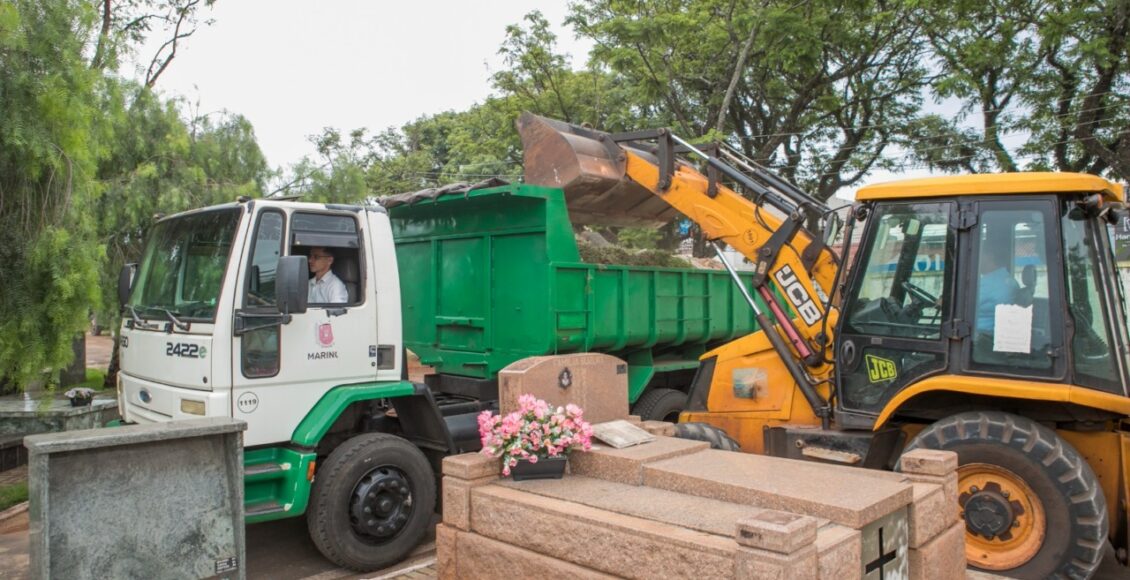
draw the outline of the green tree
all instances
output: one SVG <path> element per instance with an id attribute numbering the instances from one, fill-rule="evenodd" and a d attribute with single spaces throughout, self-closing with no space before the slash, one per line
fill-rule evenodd
<path id="1" fill-rule="evenodd" d="M 45 370 L 65 365 L 72 357 L 71 340 L 85 326 L 88 309 L 98 298 L 98 268 L 104 255 L 95 237 L 95 223 L 87 208 L 99 195 L 94 176 L 107 139 L 107 127 L 97 109 L 103 76 L 89 68 L 82 56 L 85 39 L 91 36 L 96 18 L 89 2 L 14 0 L 0 4 L 0 144 L 0 366 L 0 376 L 19 386 L 41 376 Z"/>
<path id="2" fill-rule="evenodd" d="M 926 50 L 919 31 L 910 18 L 915 3 L 870 1 L 680 0 L 665 2 L 624 2 L 620 0 L 596 0 L 572 5 L 570 20 L 577 32 L 597 42 L 590 59 L 603 65 L 639 91 L 633 98 L 643 106 L 662 108 L 655 120 L 670 116 L 676 129 L 691 137 L 711 133 L 732 142 L 755 160 L 804 185 L 818 197 L 826 199 L 841 188 L 858 182 L 874 168 L 898 166 L 888 150 L 917 121 L 927 76 L 923 63 Z"/>
<path id="3" fill-rule="evenodd" d="M 928 38 L 939 74 L 933 88 L 937 97 L 957 99 L 964 117 L 975 119 L 976 131 L 957 129 L 955 123 L 937 127 L 934 139 L 944 142 L 936 147 L 919 148 L 918 156 L 948 169 L 974 171 L 1035 169 L 1089 172 L 1124 179 L 1130 176 L 1130 4 L 1127 0 L 1062 2 L 1057 0 L 1001 0 L 948 2 L 939 0 L 926 3 L 916 16 Z"/>
<path id="4" fill-rule="evenodd" d="M 174 60 L 181 43 L 193 35 L 200 26 L 210 25 L 213 20 L 201 18 L 201 9 L 211 7 L 216 0 L 97 0 L 96 4 L 99 15 L 99 28 L 90 64 L 91 68 L 100 70 L 115 69 L 122 54 L 136 52 L 143 42 L 156 34 L 165 40 L 149 57 L 144 82 L 145 87 L 152 88 Z"/>
<path id="5" fill-rule="evenodd" d="M 543 15 L 536 11 L 526 16 L 523 23 L 506 27 L 506 39 L 498 51 L 507 66 L 490 77 L 495 95 L 465 111 L 450 111 L 422 117 L 395 129 L 389 129 L 369 142 L 371 153 L 367 181 L 370 191 L 377 195 L 409 191 L 456 181 L 476 181 L 495 176 L 516 180 L 522 176 L 522 148 L 513 122 L 524 111 L 614 131 L 632 129 L 651 124 L 650 115 L 659 109 L 639 102 L 630 82 L 594 65 L 582 70 L 573 70 L 567 58 L 558 52 L 556 39 Z"/>
<path id="6" fill-rule="evenodd" d="M 186 118 L 185 108 L 179 101 L 165 100 L 144 87 L 118 82 L 104 100 L 102 109 L 111 115 L 114 138 L 99 166 L 98 179 L 103 192 L 95 207 L 101 241 L 106 244 L 108 258 L 101 274 L 102 288 L 115 289 L 118 272 L 124 264 L 139 261 L 147 232 L 155 217 L 234 200 L 241 196 L 256 197 L 262 196 L 269 170 L 249 122 L 243 116 L 225 113 Z M 116 295 L 109 291 L 103 297 L 98 314 L 103 321 L 114 321 L 118 308 Z"/>

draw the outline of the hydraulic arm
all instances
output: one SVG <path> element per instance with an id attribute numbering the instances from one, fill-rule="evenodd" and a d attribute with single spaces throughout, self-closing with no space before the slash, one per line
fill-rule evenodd
<path id="1" fill-rule="evenodd" d="M 830 299 L 838 280 L 839 262 L 831 249 L 804 227 L 809 214 L 826 215 L 829 208 L 801 190 L 735 154 L 718 147 L 715 156 L 693 146 L 664 129 L 612 135 L 524 113 L 517 124 L 523 142 L 526 182 L 563 188 L 572 214 L 586 223 L 634 224 L 666 222 L 680 213 L 698 225 L 709 240 L 725 242 L 755 264 L 752 296 L 734 274 L 734 279 L 753 308 L 762 329 L 815 412 L 827 425 L 831 407 L 814 386 L 830 376 L 829 358 L 836 313 Z M 697 156 L 704 166 L 705 174 L 678 157 Z M 723 177 L 751 194 L 749 200 L 723 183 Z M 719 254 L 733 275 L 735 269 Z"/>

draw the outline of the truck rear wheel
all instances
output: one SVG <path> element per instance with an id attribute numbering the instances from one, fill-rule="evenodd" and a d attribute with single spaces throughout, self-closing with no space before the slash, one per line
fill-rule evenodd
<path id="1" fill-rule="evenodd" d="M 633 414 L 640 416 L 642 420 L 654 420 L 677 423 L 679 415 L 686 407 L 688 398 L 686 393 L 677 390 L 665 388 L 653 388 L 642 395 L 633 408 Z"/>
<path id="2" fill-rule="evenodd" d="M 927 448 L 954 451 L 959 456 L 958 485 L 960 516 L 966 524 L 966 554 L 970 566 L 1018 578 L 1089 577 L 1100 564 L 1109 526 L 1105 499 L 1092 469 L 1073 447 L 1050 429 L 1023 417 L 1000 412 L 971 412 L 955 415 L 932 424 L 917 435 L 905 449 Z"/>
<path id="3" fill-rule="evenodd" d="M 307 517 L 310 536 L 321 553 L 337 565 L 359 571 L 373 571 L 401 560 L 421 541 L 432 519 L 436 500 L 435 477 L 426 458 L 420 450 L 404 439 L 389 434 L 373 433 L 353 437 L 335 449 L 318 469 Z"/>
<path id="4" fill-rule="evenodd" d="M 708 442 L 711 448 L 726 451 L 741 451 L 740 445 L 733 439 L 726 434 L 724 430 L 705 423 L 695 422 L 688 422 L 675 424 L 675 437 L 680 438 Z"/>

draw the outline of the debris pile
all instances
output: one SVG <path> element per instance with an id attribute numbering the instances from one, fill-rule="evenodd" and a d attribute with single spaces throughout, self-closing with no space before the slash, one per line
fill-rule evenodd
<path id="1" fill-rule="evenodd" d="M 687 260 L 662 250 L 633 250 L 613 245 L 597 245 L 578 239 L 578 250 L 582 261 L 591 264 L 599 264 L 660 267 L 671 268 L 695 268 L 696 266 Z"/>

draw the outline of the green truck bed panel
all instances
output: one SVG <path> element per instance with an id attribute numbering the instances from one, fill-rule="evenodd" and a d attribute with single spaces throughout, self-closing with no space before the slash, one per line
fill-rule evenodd
<path id="1" fill-rule="evenodd" d="M 592 351 L 612 354 L 627 359 L 665 361 L 693 360 L 707 349 L 755 330 L 754 315 L 725 271 L 587 264 L 581 263 L 561 190 L 524 185 L 509 185 L 426 199 L 390 208 L 401 281 L 405 345 L 438 372 L 487 379 L 514 361 L 531 356 Z"/>

